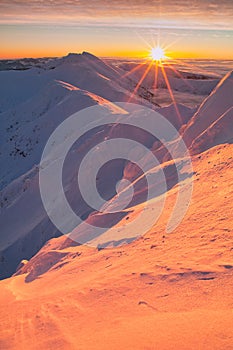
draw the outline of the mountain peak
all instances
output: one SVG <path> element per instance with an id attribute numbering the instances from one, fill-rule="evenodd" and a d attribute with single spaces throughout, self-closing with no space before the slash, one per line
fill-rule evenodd
<path id="1" fill-rule="evenodd" d="M 82 56 L 86 57 L 90 59 L 96 60 L 100 60 L 98 57 L 88 52 L 84 51 L 82 52 Z"/>
<path id="2" fill-rule="evenodd" d="M 79 62 L 86 59 L 94 61 L 99 61 L 99 58 L 98 58 L 94 55 L 88 52 L 85 52 L 85 51 L 81 53 L 72 53 L 72 52 L 62 58 L 67 62 L 74 63 Z"/>

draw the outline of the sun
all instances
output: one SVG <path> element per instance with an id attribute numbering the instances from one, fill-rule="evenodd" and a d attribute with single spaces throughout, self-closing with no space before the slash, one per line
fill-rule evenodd
<path id="1" fill-rule="evenodd" d="M 156 47 L 155 47 L 151 49 L 151 54 L 150 52 L 151 58 L 155 61 L 160 61 L 166 58 L 164 50 L 159 46 L 158 46 Z"/>

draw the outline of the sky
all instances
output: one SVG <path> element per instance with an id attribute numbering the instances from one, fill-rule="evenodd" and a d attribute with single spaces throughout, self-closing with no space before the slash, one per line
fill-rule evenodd
<path id="1" fill-rule="evenodd" d="M 43 0 L 0 0 L 0 58 L 40 57 L 63 56 L 71 52 L 78 52 L 87 51 L 102 57 L 147 57 L 151 46 L 156 46 L 159 40 L 161 46 L 166 48 L 167 56 L 177 58 L 192 58 L 233 59 L 233 0 L 212 1 L 206 0 L 125 0 Z"/>

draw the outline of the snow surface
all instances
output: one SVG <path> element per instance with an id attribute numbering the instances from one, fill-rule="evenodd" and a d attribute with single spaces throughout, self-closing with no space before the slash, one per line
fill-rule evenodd
<path id="1" fill-rule="evenodd" d="M 94 349 L 191 349 L 215 350 L 232 348 L 232 277 L 233 269 L 232 246 L 232 207 L 233 169 L 232 120 L 233 73 L 228 73 L 218 84 L 196 111 L 181 104 L 177 105 L 181 118 L 179 119 L 174 104 L 157 109 L 180 130 L 191 151 L 194 173 L 187 172 L 185 155 L 176 161 L 183 174 L 182 181 L 193 178 L 194 190 L 189 209 L 184 219 L 172 234 L 166 234 L 165 228 L 177 198 L 178 186 L 174 163 L 160 142 L 142 132 L 128 129 L 127 137 L 137 137 L 149 147 L 159 159 L 167 180 L 168 189 L 165 209 L 159 220 L 145 235 L 133 242 L 131 238 L 138 232 L 131 232 L 131 237 L 122 241 L 110 240 L 106 229 L 106 246 L 113 249 L 93 248 L 78 244 L 66 236 L 61 235 L 49 220 L 41 202 L 38 183 L 38 165 L 45 142 L 56 126 L 72 113 L 88 106 L 100 105 L 110 113 L 115 112 L 115 99 L 123 100 L 128 99 L 137 82 L 130 79 L 118 82 L 122 73 L 118 67 L 114 68 L 88 53 L 79 55 L 71 54 L 63 58 L 45 61 L 42 66 L 23 71 L 0 72 L 1 83 L 1 145 L 0 164 L 1 168 L 0 257 L 0 274 L 2 278 L 12 276 L 0 282 L 0 346 L 4 349 Z M 113 223 L 113 216 L 94 212 L 83 202 L 77 189 L 76 176 L 72 164 L 80 162 L 87 151 L 107 137 L 125 134 L 120 125 L 90 132 L 83 140 L 75 144 L 67 160 L 64 176 L 64 187 L 70 202 L 79 214 L 95 225 Z M 139 170 L 132 164 L 121 160 L 116 163 L 110 163 L 100 177 L 99 187 L 104 198 L 108 199 L 117 196 L 113 186 L 122 178 L 133 180 L 136 188 L 136 196 L 125 211 L 120 212 L 114 223 L 116 228 L 134 220 L 143 209 L 146 189 Z M 150 105 L 150 95 L 145 87 L 135 96 L 135 101 L 155 108 L 156 104 Z M 147 210 L 153 216 L 158 206 L 158 198 L 154 197 L 149 203 Z M 140 232 L 147 223 L 142 220 L 136 229 Z M 81 225 L 73 229 L 75 234 L 83 234 Z M 158 195 L 160 194 L 160 183 L 153 183 Z M 170 140 L 170 147 L 177 147 L 177 140 Z M 150 174 L 157 171 L 157 167 L 149 169 Z"/>
<path id="2" fill-rule="evenodd" d="M 231 194 L 233 183 L 232 172 L 233 168 L 232 151 L 233 146 L 224 144 L 213 148 L 193 158 L 195 174 L 195 184 L 192 203 L 184 220 L 173 234 L 165 234 L 164 230 L 168 216 L 173 207 L 176 195 L 176 189 L 169 192 L 166 210 L 158 224 L 150 230 L 147 235 L 127 245 L 108 249 L 97 250 L 86 246 L 79 246 L 64 236 L 51 240 L 28 262 L 24 261 L 15 276 L 0 282 L 1 293 L 0 302 L 0 331 L 1 345 L 3 349 L 21 349 L 34 350 L 59 348 L 70 350 L 83 349 L 112 350 L 125 349 L 178 349 L 182 350 L 191 349 L 209 350 L 232 349 L 232 276 L 233 270 L 232 247 L 232 198 Z M 130 221 L 140 208 L 134 207 L 129 219 Z M 154 208 L 156 202 L 150 202 L 150 211 Z"/>

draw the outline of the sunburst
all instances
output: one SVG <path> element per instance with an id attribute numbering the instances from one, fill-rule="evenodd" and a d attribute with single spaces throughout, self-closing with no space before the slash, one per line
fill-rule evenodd
<path id="1" fill-rule="evenodd" d="M 154 61 L 161 61 L 166 59 L 167 58 L 165 54 L 165 52 L 163 48 L 159 46 L 157 46 L 152 48 L 150 54 L 150 58 Z"/>
<path id="2" fill-rule="evenodd" d="M 177 104 L 172 90 L 166 70 L 166 66 L 170 68 L 168 61 L 170 58 L 167 52 L 167 47 L 160 45 L 160 41 L 158 37 L 158 41 L 157 45 L 152 46 L 148 44 L 150 50 L 145 58 L 145 61 L 142 65 L 142 63 L 135 67 L 124 76 L 128 76 L 132 73 L 141 68 L 145 65 L 145 69 L 142 75 L 132 93 L 129 99 L 129 102 L 134 98 L 138 90 L 149 73 L 153 66 L 154 72 L 154 81 L 153 88 L 155 91 L 158 87 L 158 83 L 159 75 L 160 73 L 163 77 L 172 101 L 174 105 L 178 118 L 181 122 L 181 116 L 179 112 Z"/>
<path id="3" fill-rule="evenodd" d="M 171 54 L 168 50 L 168 48 L 176 43 L 179 39 L 165 46 L 160 43 L 160 30 L 157 39 L 157 46 L 152 37 L 153 46 L 151 45 L 142 37 L 137 33 L 140 39 L 148 46 L 148 50 L 147 54 L 144 59 L 144 61 L 137 65 L 131 70 L 124 74 L 121 78 L 129 77 L 131 74 L 142 70 L 141 77 L 139 78 L 137 83 L 129 98 L 128 102 L 130 102 L 138 95 L 138 91 L 140 87 L 151 70 L 152 68 L 154 71 L 154 82 L 152 86 L 154 92 L 158 89 L 159 85 L 159 79 L 162 77 L 169 93 L 172 102 L 173 102 L 176 112 L 178 118 L 182 125 L 182 120 L 169 79 L 169 74 L 167 74 L 167 70 L 173 71 L 176 76 L 183 80 L 184 84 L 188 85 L 192 89 L 191 85 L 183 76 L 181 72 L 175 68 L 174 64 L 181 63 L 185 66 L 193 67 L 179 58 L 179 60 L 173 59 Z"/>

